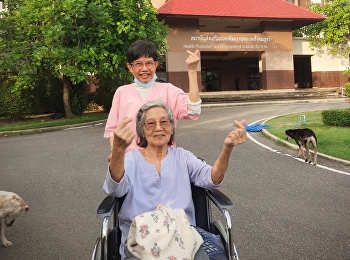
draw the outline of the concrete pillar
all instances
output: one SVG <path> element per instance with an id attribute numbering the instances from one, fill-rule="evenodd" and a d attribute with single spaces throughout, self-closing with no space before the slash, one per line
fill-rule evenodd
<path id="1" fill-rule="evenodd" d="M 261 77 L 262 77 L 261 81 L 261 85 L 262 89 L 266 90 L 279 89 L 294 89 L 294 79 L 293 52 L 262 52 L 261 55 Z"/>

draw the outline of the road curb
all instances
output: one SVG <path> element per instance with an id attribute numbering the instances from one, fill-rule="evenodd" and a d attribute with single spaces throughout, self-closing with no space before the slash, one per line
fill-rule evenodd
<path id="1" fill-rule="evenodd" d="M 48 127 L 35 129 L 19 130 L 14 131 L 0 132 L 0 138 L 3 137 L 17 136 L 20 135 L 37 134 L 41 133 L 50 132 L 68 129 L 72 128 L 83 127 L 91 126 L 96 125 L 103 123 L 104 123 L 108 120 L 105 119 L 103 120 L 101 120 L 90 122 L 75 124 L 59 126 Z"/>

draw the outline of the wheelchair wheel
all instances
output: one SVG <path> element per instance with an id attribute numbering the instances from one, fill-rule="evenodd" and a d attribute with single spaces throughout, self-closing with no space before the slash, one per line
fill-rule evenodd
<path id="1" fill-rule="evenodd" d="M 92 260 L 101 260 L 101 238 L 99 237 L 96 242 L 94 248 L 92 256 Z"/>

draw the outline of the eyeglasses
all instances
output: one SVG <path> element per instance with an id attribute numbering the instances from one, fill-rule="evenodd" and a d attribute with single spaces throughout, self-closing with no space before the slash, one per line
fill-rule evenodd
<path id="1" fill-rule="evenodd" d="M 163 118 L 158 121 L 150 121 L 145 122 L 144 125 L 147 130 L 154 130 L 156 128 L 157 124 L 157 122 L 159 122 L 160 125 L 163 129 L 169 127 L 171 123 L 170 119 L 166 118 Z"/>
<path id="2" fill-rule="evenodd" d="M 142 62 L 137 62 L 131 63 L 129 64 L 137 69 L 140 69 L 144 67 L 142 66 L 146 66 L 146 68 L 151 69 L 155 67 L 156 63 L 156 61 L 148 61 L 144 63 Z"/>

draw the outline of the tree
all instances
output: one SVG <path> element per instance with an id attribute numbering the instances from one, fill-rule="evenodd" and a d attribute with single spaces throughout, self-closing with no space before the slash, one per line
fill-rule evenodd
<path id="1" fill-rule="evenodd" d="M 67 118 L 73 117 L 70 104 L 70 90 L 72 85 L 89 80 L 89 75 L 93 75 L 97 80 L 101 77 L 125 75 L 125 51 L 132 42 L 140 38 L 152 40 L 160 47 L 160 52 L 165 53 L 167 47 L 165 38 L 168 32 L 167 27 L 163 22 L 158 21 L 155 10 L 150 0 L 62 0 L 58 1 L 52 0 L 6 0 L 7 11 L 3 12 L 0 21 L 0 51 L 2 55 L 0 63 L 0 71 L 10 73 L 16 79 L 11 91 L 18 94 L 27 89 L 33 90 L 38 79 L 50 74 L 61 80 L 63 89 L 63 101 L 65 112 Z"/>
<path id="2" fill-rule="evenodd" d="M 302 29 L 303 33 L 306 35 L 311 47 L 316 48 L 328 47 L 332 55 L 344 57 L 349 60 L 350 50 L 350 0 L 337 0 L 333 1 L 329 0 L 325 0 L 325 5 L 318 4 L 311 4 L 309 9 L 328 18 L 323 21 L 303 28 Z M 350 73 L 350 69 L 348 69 L 342 74 L 346 75 Z"/>

